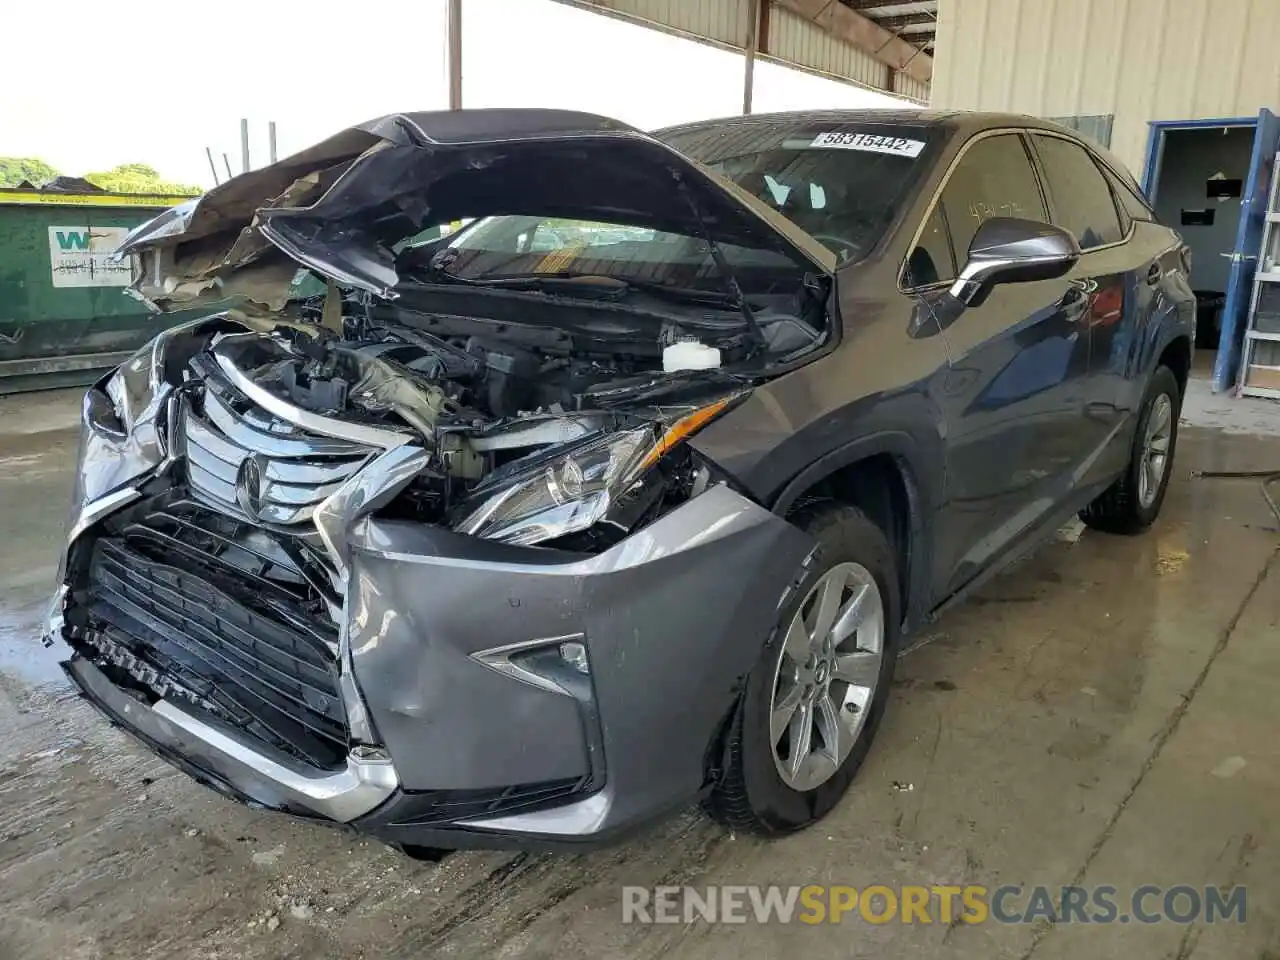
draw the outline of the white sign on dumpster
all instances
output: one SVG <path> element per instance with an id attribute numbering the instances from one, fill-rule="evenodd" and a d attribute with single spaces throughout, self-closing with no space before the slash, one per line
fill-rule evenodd
<path id="1" fill-rule="evenodd" d="M 119 263 L 110 262 L 110 257 L 129 231 L 124 227 L 52 226 L 48 227 L 52 283 L 55 288 L 80 287 L 125 287 L 131 282 L 131 269 L 127 259 Z"/>

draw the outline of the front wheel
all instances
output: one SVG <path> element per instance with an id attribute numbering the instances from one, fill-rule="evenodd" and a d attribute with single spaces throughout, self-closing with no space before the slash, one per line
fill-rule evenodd
<path id="1" fill-rule="evenodd" d="M 843 796 L 869 751 L 889 695 L 901 621 L 897 573 L 892 550 L 884 534 L 857 509 L 828 503 L 809 508 L 791 519 L 818 541 L 818 550 L 798 572 L 774 630 L 750 676 L 730 728 L 723 776 L 706 803 L 712 817 L 739 831 L 778 836 L 803 828 L 825 816 Z"/>
<path id="2" fill-rule="evenodd" d="M 1169 368 L 1162 365 L 1152 375 L 1139 414 L 1129 461 L 1123 474 L 1079 515 L 1089 527 L 1113 533 L 1134 534 L 1146 530 L 1157 518 L 1167 491 L 1176 444 L 1181 395 L 1177 379 Z"/>

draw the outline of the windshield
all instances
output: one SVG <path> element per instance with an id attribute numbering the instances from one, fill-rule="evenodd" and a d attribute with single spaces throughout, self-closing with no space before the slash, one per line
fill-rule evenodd
<path id="1" fill-rule="evenodd" d="M 910 189 L 928 164 L 931 141 L 938 131 L 922 126 L 853 123 L 773 122 L 747 119 L 660 132 L 656 136 L 772 207 L 846 262 L 864 257 L 879 243 L 910 194 Z"/>
<path id="2" fill-rule="evenodd" d="M 496 280 L 504 278 L 557 275 L 599 275 L 634 282 L 705 291 L 725 291 L 725 282 L 704 240 L 695 236 L 603 221 L 512 215 L 485 217 L 460 229 L 452 238 L 401 254 L 399 269 L 410 274 L 427 266 L 442 249 L 450 251 L 447 274 L 470 280 Z M 720 243 L 719 251 L 746 294 L 777 292 L 783 285 L 794 289 L 798 279 L 796 262 L 775 250 Z"/>

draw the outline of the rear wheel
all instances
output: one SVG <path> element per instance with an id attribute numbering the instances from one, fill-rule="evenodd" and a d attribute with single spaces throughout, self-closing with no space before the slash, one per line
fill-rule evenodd
<path id="1" fill-rule="evenodd" d="M 1168 367 L 1159 366 L 1152 375 L 1140 410 L 1129 463 L 1121 476 L 1079 515 L 1089 527 L 1114 533 L 1133 534 L 1146 530 L 1158 516 L 1167 490 L 1176 445 L 1181 393 L 1176 376 Z"/>
<path id="2" fill-rule="evenodd" d="M 888 698 L 901 620 L 894 558 L 886 536 L 857 509 L 825 503 L 791 518 L 819 541 L 819 549 L 798 572 L 774 630 L 749 678 L 730 728 L 724 774 L 708 799 L 707 812 L 733 829 L 775 836 L 801 829 L 824 816 L 842 797 L 868 753 Z"/>

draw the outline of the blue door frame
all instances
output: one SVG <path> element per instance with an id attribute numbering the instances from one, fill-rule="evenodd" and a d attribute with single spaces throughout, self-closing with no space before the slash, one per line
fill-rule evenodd
<path id="1" fill-rule="evenodd" d="M 1235 364 L 1238 358 L 1236 349 L 1237 327 L 1244 319 L 1251 294 L 1253 272 L 1243 258 L 1257 253 L 1247 247 L 1260 245 L 1260 231 L 1251 228 L 1250 209 L 1260 203 L 1265 207 L 1265 187 L 1271 171 L 1259 169 L 1275 154 L 1275 144 L 1267 144 L 1255 133 L 1248 180 L 1242 198 L 1240 223 L 1233 252 L 1234 258 L 1223 310 L 1221 330 L 1213 372 L 1213 390 L 1218 391 L 1229 389 L 1236 379 Z M 1141 182 L 1142 191 L 1154 205 L 1167 131 L 1183 129 L 1251 128 L 1257 131 L 1262 121 L 1269 136 L 1275 131 L 1275 117 L 1264 109 L 1258 116 L 1150 122 L 1146 159 Z"/>

